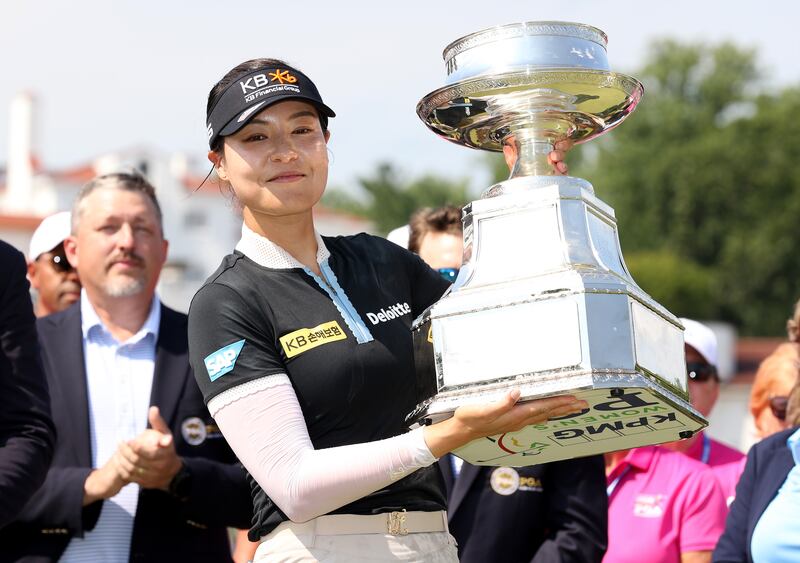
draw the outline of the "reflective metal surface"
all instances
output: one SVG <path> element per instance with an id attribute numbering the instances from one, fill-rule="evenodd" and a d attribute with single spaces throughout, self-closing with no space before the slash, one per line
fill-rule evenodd
<path id="1" fill-rule="evenodd" d="M 464 207 L 464 262 L 452 289 L 414 322 L 414 346 L 420 404 L 408 417 L 409 423 L 430 423 L 450 416 L 459 405 L 493 400 L 512 389 L 521 389 L 521 400 L 568 393 L 586 399 L 591 409 L 581 415 L 527 428 L 512 435 L 480 439 L 455 452 L 472 464 L 520 466 L 686 438 L 707 424 L 688 402 L 682 330 L 677 318 L 653 300 L 632 280 L 621 255 L 614 211 L 595 196 L 592 186 L 580 178 L 554 176 L 546 158 L 555 141 L 566 138 L 582 142 L 617 125 L 636 107 L 643 90 L 636 80 L 609 72 L 605 55 L 605 35 L 588 25 L 536 22 L 490 29 L 456 41 L 445 50 L 449 85 L 423 98 L 417 112 L 430 128 L 449 140 L 485 150 L 500 150 L 502 142 L 513 146 L 518 158 L 510 179 L 487 189 L 482 198 Z"/>
<path id="2" fill-rule="evenodd" d="M 447 74 L 446 84 L 449 85 L 481 75 L 497 75 L 517 69 L 573 68 L 609 71 L 606 51 L 607 37 L 601 30 L 588 25 L 565 22 L 544 22 L 518 23 L 494 27 L 468 35 L 455 41 L 446 47 L 443 53 Z"/>
<path id="3" fill-rule="evenodd" d="M 600 30 L 586 25 L 558 22 L 530 22 L 493 28 L 459 39 L 444 50 L 447 77 L 446 86 L 426 95 L 417 105 L 417 114 L 437 135 L 456 143 L 479 149 L 500 151 L 505 141 L 523 142 L 535 148 L 520 148 L 538 156 L 526 174 L 549 175 L 546 157 L 557 140 L 568 139 L 576 143 L 584 142 L 613 128 L 635 109 L 642 96 L 643 88 L 634 78 L 609 71 L 605 48 L 606 37 Z"/>
<path id="4" fill-rule="evenodd" d="M 474 148 L 501 152 L 503 135 L 511 132 L 510 116 L 489 110 L 498 103 L 498 94 L 510 94 L 538 89 L 542 94 L 557 92 L 557 96 L 547 96 L 530 101 L 530 107 L 521 111 L 540 114 L 536 116 L 542 122 L 535 124 L 551 138 L 569 138 L 576 142 L 584 142 L 618 125 L 639 104 L 643 91 L 641 84 L 634 79 L 617 73 L 562 70 L 541 71 L 533 74 L 524 69 L 491 77 L 476 78 L 437 90 L 429 94 L 417 105 L 417 113 L 434 132 L 448 140 Z"/>

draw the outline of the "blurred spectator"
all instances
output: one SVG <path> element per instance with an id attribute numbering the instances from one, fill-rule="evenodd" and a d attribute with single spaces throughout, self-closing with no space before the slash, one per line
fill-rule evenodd
<path id="1" fill-rule="evenodd" d="M 458 544 L 459 559 L 462 563 L 481 562 L 492 560 L 536 562 L 561 561 L 589 562 L 601 560 L 607 544 L 607 497 L 604 488 L 602 455 L 525 467 L 514 468 L 480 467 L 471 465 L 448 453 L 439 460 L 447 491 L 449 527 Z M 410 220 L 409 248 L 451 282 L 455 280 L 462 262 L 463 244 L 461 209 L 452 205 L 435 209 L 426 208 L 415 213 Z M 520 484 L 516 489 L 498 489 L 496 483 L 499 474 Z"/>
<path id="2" fill-rule="evenodd" d="M 448 273 L 441 270 L 458 270 L 461 266 L 463 255 L 463 240 L 461 216 L 462 212 L 460 208 L 453 206 L 446 206 L 435 209 L 425 208 L 413 213 L 409 223 L 408 249 L 417 254 L 431 267 L 438 270 L 447 277 Z M 450 281 L 454 281 L 455 275 L 450 274 Z"/>
<path id="3" fill-rule="evenodd" d="M 782 344 L 768 357 L 759 366 L 750 394 L 750 410 L 754 418 L 758 438 L 764 438 L 789 427 L 785 419 L 789 393 L 797 380 L 800 369 L 800 346 L 792 341 Z"/>
<path id="4" fill-rule="evenodd" d="M 763 440 L 752 447 L 748 453 L 746 462 L 726 524 L 725 531 L 714 553 L 713 562 L 726 563 L 784 561 L 800 561 L 800 521 L 797 517 L 800 498 L 800 390 L 798 347 L 798 329 L 800 325 L 800 301 L 797 302 L 792 319 L 787 322 L 788 342 L 781 345 L 760 365 L 751 393 L 751 410 Z"/>
<path id="5" fill-rule="evenodd" d="M 719 483 L 708 466 L 685 455 L 656 445 L 606 454 L 607 491 L 609 499 L 609 546 L 603 563 L 706 563 L 711 561 L 711 554 L 723 530 L 727 508 Z"/>
<path id="6" fill-rule="evenodd" d="M 726 523 L 725 531 L 714 553 L 713 561 L 721 563 L 770 562 L 800 562 L 800 519 L 797 514 L 800 503 L 800 430 L 796 427 L 798 421 L 795 417 L 792 421 L 794 427 L 769 436 L 750 449 L 744 471 L 737 487 L 736 496 Z M 793 406 L 800 401 L 800 385 L 795 385 L 792 392 Z"/>
<path id="7" fill-rule="evenodd" d="M 763 438 L 787 428 L 786 413 L 789 392 L 797 380 L 800 373 L 800 299 L 795 304 L 792 317 L 787 320 L 787 332 L 788 342 L 782 344 L 760 364 L 751 390 L 750 401 L 750 410 L 754 418 L 758 438 Z"/>
<path id="8" fill-rule="evenodd" d="M 33 233 L 30 244 L 28 256 L 28 277 L 33 288 L 38 293 L 34 310 L 37 317 L 45 316 L 65 309 L 79 299 L 81 288 L 77 272 L 67 260 L 63 243 L 70 234 L 71 212 L 59 212 L 44 219 Z"/>
<path id="9" fill-rule="evenodd" d="M 0 528 L 13 520 L 45 478 L 52 457 L 55 432 L 51 419 L 47 384 L 39 361 L 35 321 L 29 297 L 29 285 L 25 278 L 25 262 L 22 253 L 0 240 L 0 353 Z"/>
<path id="10" fill-rule="evenodd" d="M 80 301 L 63 311 L 39 319 L 37 326 L 43 365 L 52 394 L 60 399 L 53 403 L 53 417 L 59 432 L 52 466 L 46 479 L 15 522 L 0 531 L 1 561 L 123 562 L 134 561 L 231 561 L 226 526 L 248 526 L 252 510 L 245 475 L 206 409 L 188 362 L 187 317 L 162 305 L 154 290 L 167 253 L 160 209 L 152 186 L 137 174 L 112 174 L 94 179 L 82 189 L 73 208 L 73 234 L 64 242 L 68 260 L 78 271 L 84 286 Z"/>
<path id="11" fill-rule="evenodd" d="M 699 322 L 681 317 L 680 322 L 686 327 L 684 334 L 688 389 L 692 405 L 706 418 L 708 418 L 719 396 L 720 381 L 717 369 L 717 340 L 712 330 Z M 664 445 L 670 449 L 683 453 L 711 467 L 713 472 L 719 481 L 728 505 L 732 501 L 735 494 L 735 488 L 743 467 L 744 454 L 735 449 L 713 439 L 704 432 L 700 432 L 691 438 Z"/>

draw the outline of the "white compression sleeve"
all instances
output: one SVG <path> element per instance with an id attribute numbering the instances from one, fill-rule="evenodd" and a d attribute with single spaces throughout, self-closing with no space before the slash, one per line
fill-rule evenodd
<path id="1" fill-rule="evenodd" d="M 242 463 L 265 492 L 292 521 L 303 522 L 332 511 L 382 488 L 422 467 L 436 462 L 425 442 L 422 429 L 379 441 L 315 450 L 310 439 L 300 405 L 287 376 L 279 373 L 256 381 L 260 384 L 244 394 L 238 385 L 211 400 L 209 408 L 227 441 Z"/>

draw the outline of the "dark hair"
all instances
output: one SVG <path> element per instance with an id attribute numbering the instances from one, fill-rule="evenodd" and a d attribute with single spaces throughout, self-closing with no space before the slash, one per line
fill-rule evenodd
<path id="1" fill-rule="evenodd" d="M 208 120 L 212 110 L 226 89 L 240 77 L 265 67 L 274 67 L 293 66 L 280 59 L 266 58 L 259 58 L 246 61 L 239 64 L 226 73 L 211 89 L 208 96 L 206 114 Z M 224 137 L 218 137 L 211 148 L 212 151 L 219 152 L 224 141 Z M 323 132 L 327 130 L 328 117 L 318 112 Z"/>
<path id="2" fill-rule="evenodd" d="M 436 209 L 428 208 L 424 208 L 414 213 L 409 222 L 409 236 L 408 249 L 413 252 L 418 253 L 424 236 L 430 232 L 460 235 L 463 229 L 461 218 L 462 211 L 459 207 L 448 205 Z"/>
<path id="3" fill-rule="evenodd" d="M 159 226 L 163 235 L 163 219 L 162 212 L 155 193 L 155 189 L 145 177 L 137 171 L 106 174 L 96 177 L 83 186 L 79 192 L 72 207 L 71 228 L 73 235 L 77 232 L 78 225 L 83 213 L 83 202 L 93 192 L 100 189 L 114 189 L 135 192 L 144 196 L 153 204 Z"/>

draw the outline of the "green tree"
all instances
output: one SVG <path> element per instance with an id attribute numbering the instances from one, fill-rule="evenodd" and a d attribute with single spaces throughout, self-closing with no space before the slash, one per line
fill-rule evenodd
<path id="1" fill-rule="evenodd" d="M 653 251 L 651 252 L 632 252 L 625 256 L 625 262 L 636 283 L 662 305 L 678 316 L 706 319 L 715 318 L 720 314 L 713 298 L 715 283 L 715 275 L 713 271 L 667 251 Z"/>
<path id="2" fill-rule="evenodd" d="M 448 204 L 461 206 L 472 199 L 466 180 L 451 180 L 430 174 L 409 180 L 405 178 L 389 163 L 380 163 L 372 175 L 360 178 L 358 182 L 363 197 L 354 196 L 335 188 L 326 193 L 322 203 L 330 207 L 347 211 L 366 218 L 372 221 L 378 233 L 385 234 L 392 229 L 407 223 L 411 214 L 418 209 L 424 207 L 437 207 Z"/>
<path id="3" fill-rule="evenodd" d="M 667 292 L 676 297 L 675 308 L 686 315 L 700 317 L 711 311 L 719 318 L 738 324 L 745 334 L 781 334 L 789 308 L 800 293 L 800 227 L 800 90 L 791 87 L 774 95 L 756 94 L 760 85 L 755 53 L 727 43 L 711 47 L 663 41 L 655 44 L 645 67 L 635 75 L 645 83 L 645 95 L 638 109 L 622 126 L 595 142 L 597 155 L 572 170 L 593 183 L 599 196 L 615 208 L 624 253 L 654 252 L 675 257 L 677 262 L 662 261 L 659 270 L 677 286 Z M 713 281 L 714 289 L 700 308 L 680 284 L 690 282 L 687 270 Z M 643 277 L 640 286 L 654 294 L 647 282 Z"/>

